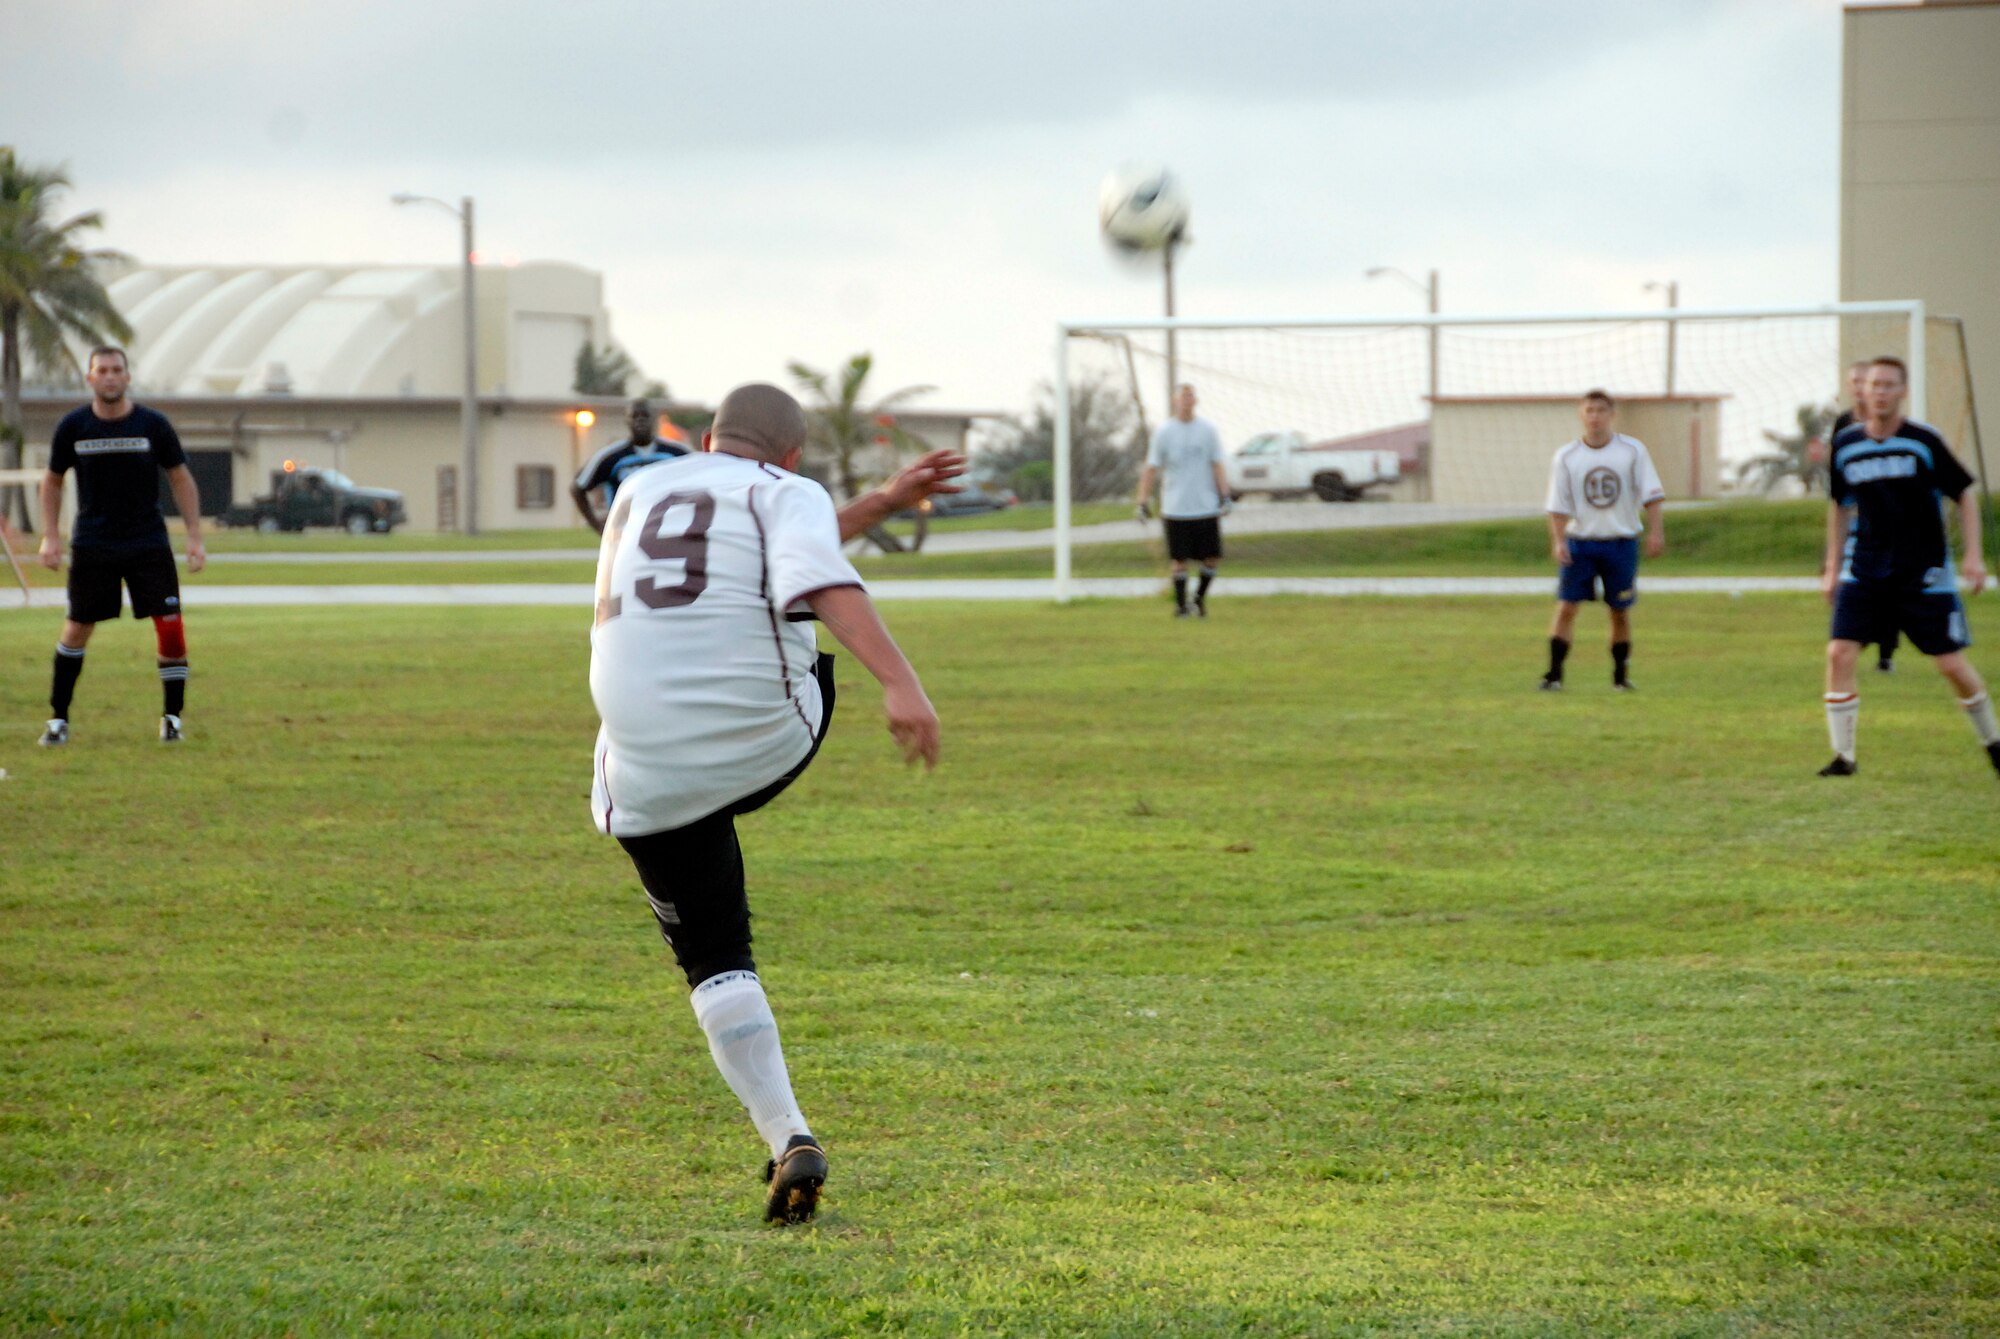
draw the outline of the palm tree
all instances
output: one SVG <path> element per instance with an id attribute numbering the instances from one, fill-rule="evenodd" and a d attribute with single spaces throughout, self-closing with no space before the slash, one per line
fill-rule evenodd
<path id="1" fill-rule="evenodd" d="M 50 210 L 57 195 L 72 184 L 63 169 L 22 165 L 11 147 L 0 146 L 0 467 L 20 469 L 23 444 L 21 397 L 23 340 L 43 370 L 64 368 L 81 373 L 64 335 L 92 343 L 130 339 L 132 332 L 89 267 L 91 261 L 118 258 L 114 251 L 85 249 L 80 234 L 102 226 L 101 215 L 92 211 L 55 223 Z M 7 488 L 0 514 L 17 507 L 23 529 L 32 529 L 33 522 L 23 489 Z"/>
<path id="2" fill-rule="evenodd" d="M 845 502 L 863 491 L 855 467 L 855 454 L 873 445 L 887 445 L 899 454 L 907 450 L 923 451 L 925 443 L 896 423 L 892 408 L 936 389 L 930 385 L 910 386 L 893 391 L 870 404 L 861 400 L 865 382 L 872 368 L 872 354 L 864 352 L 854 356 L 835 373 L 822 372 L 795 361 L 787 366 L 796 383 L 817 399 L 808 411 L 808 452 L 831 464 Z M 901 552 L 905 545 L 879 525 L 867 531 L 869 539 L 886 552 Z M 915 545 L 920 548 L 926 527 L 921 517 Z"/>
<path id="3" fill-rule="evenodd" d="M 1808 494 L 1828 487 L 1827 434 L 1836 417 L 1836 411 L 1829 405 L 1804 404 L 1796 410 L 1797 431 L 1789 435 L 1767 428 L 1762 431 L 1774 451 L 1743 461 L 1738 470 L 1739 483 L 1755 485 L 1766 494 L 1785 479 L 1796 478 Z"/>

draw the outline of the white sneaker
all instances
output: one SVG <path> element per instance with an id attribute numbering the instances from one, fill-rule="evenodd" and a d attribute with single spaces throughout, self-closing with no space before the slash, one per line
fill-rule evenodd
<path id="1" fill-rule="evenodd" d="M 37 742 L 44 747 L 52 747 L 66 745 L 69 741 L 69 727 L 66 719 L 52 719 L 47 722 L 44 732 Z"/>
<path id="2" fill-rule="evenodd" d="M 182 741 L 183 736 L 180 718 L 175 715 L 167 714 L 162 716 L 160 726 L 159 738 L 162 743 L 177 743 Z"/>

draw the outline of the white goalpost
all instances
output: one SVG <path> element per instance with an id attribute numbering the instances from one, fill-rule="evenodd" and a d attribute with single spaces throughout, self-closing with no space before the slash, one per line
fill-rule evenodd
<path id="1" fill-rule="evenodd" d="M 1800 436 L 1842 394 L 1846 364 L 1879 354 L 1901 357 L 1910 370 L 1909 417 L 1936 423 L 1954 443 L 1978 450 L 1962 341 L 1943 337 L 1920 300 L 1756 308 L 1652 308 L 1634 311 L 1300 318 L 1163 318 L 1060 322 L 1055 347 L 1052 483 L 1055 594 L 1064 603 L 1077 595 L 1078 546 L 1137 533 L 1103 524 L 1079 534 L 1076 513 L 1079 451 L 1103 453 L 1102 428 L 1072 424 L 1073 398 L 1121 401 L 1126 411 L 1117 448 L 1126 456 L 1166 414 L 1170 379 L 1192 383 L 1231 453 L 1259 435 L 1284 437 L 1302 452 L 1373 448 L 1400 451 L 1401 472 L 1367 490 L 1367 496 L 1427 506 L 1375 511 L 1369 521 L 1446 519 L 1478 498 L 1536 513 L 1549 455 L 1574 432 L 1574 401 L 1585 390 L 1602 386 L 1620 399 L 1621 425 L 1653 446 L 1672 496 L 1708 498 L 1724 491 L 1727 469 Z M 1268 534 L 1330 527 L 1346 520 L 1308 501 L 1274 504 L 1224 527 Z M 1320 496 L 1358 498 L 1363 490 L 1327 488 Z"/>

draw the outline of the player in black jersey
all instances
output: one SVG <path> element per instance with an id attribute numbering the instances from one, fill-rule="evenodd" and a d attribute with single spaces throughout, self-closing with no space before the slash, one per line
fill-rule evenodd
<path id="1" fill-rule="evenodd" d="M 587 462 L 571 484 L 571 495 L 579 511 L 597 532 L 602 533 L 618 487 L 625 477 L 644 466 L 691 453 L 689 446 L 657 437 L 657 420 L 650 403 L 644 398 L 631 401 L 628 412 L 629 438 L 602 449 Z"/>
<path id="2" fill-rule="evenodd" d="M 1840 432 L 1833 444 L 1824 591 L 1833 604 L 1825 698 L 1827 721 L 1835 756 L 1819 775 L 1848 776 L 1855 774 L 1858 707 L 1856 668 L 1860 647 L 1898 629 L 1944 673 L 1996 770 L 2000 772 L 2000 725 L 1982 679 L 1963 653 L 1971 638 L 1958 590 L 1959 573 L 1977 594 L 1985 585 L 1978 500 L 1971 478 L 1933 427 L 1903 418 L 1908 373 L 1900 359 L 1878 357 L 1870 366 L 1861 402 L 1865 420 Z M 1955 501 L 1966 552 L 1958 574 L 1953 573 L 1942 503 L 1945 497 Z"/>
<path id="3" fill-rule="evenodd" d="M 1838 439 L 1841 433 L 1859 421 L 1867 375 L 1872 364 L 1867 360 L 1861 360 L 1850 365 L 1847 371 L 1847 380 L 1850 408 L 1838 412 L 1826 438 L 1829 444 Z M 1892 627 L 1884 631 L 1882 640 L 1878 646 L 1878 659 L 1875 667 L 1878 672 L 1886 673 L 1894 671 L 1893 658 L 1899 644 L 1899 635 Z M 1831 470 L 1831 452 L 1829 448 L 1828 461 L 1829 474 Z"/>
<path id="4" fill-rule="evenodd" d="M 186 528 L 188 571 L 199 572 L 205 563 L 197 489 L 175 430 L 163 415 L 128 399 L 129 363 L 122 348 L 103 346 L 92 350 L 86 370 L 94 401 L 66 415 L 57 425 L 40 494 L 43 530 L 40 560 L 49 570 L 61 569 L 60 521 L 65 473 L 76 470 L 78 494 L 68 587 L 68 615 L 56 649 L 49 721 L 39 743 L 54 747 L 68 743 L 70 703 L 94 625 L 121 614 L 120 584 L 129 592 L 134 617 L 154 620 L 164 704 L 159 737 L 165 743 L 180 742 L 188 666 L 177 575 L 159 500 L 159 474 L 164 470 Z"/>

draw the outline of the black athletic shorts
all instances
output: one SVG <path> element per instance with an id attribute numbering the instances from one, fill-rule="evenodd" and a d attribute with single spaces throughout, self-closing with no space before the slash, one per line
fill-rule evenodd
<path id="1" fill-rule="evenodd" d="M 1935 592 L 1878 582 L 1844 581 L 1838 589 L 1831 622 L 1830 639 L 1889 645 L 1899 630 L 1922 653 L 1935 657 L 1966 649 L 1972 642 L 1963 606 L 1956 592 Z"/>
<path id="2" fill-rule="evenodd" d="M 120 583 L 128 590 L 135 619 L 176 615 L 181 612 L 177 571 L 171 549 L 162 547 L 131 555 L 101 555 L 88 550 L 72 550 L 68 581 L 69 620 L 87 625 L 118 618 L 122 610 Z"/>
<path id="3" fill-rule="evenodd" d="M 1170 559 L 1177 561 L 1198 561 L 1206 559 L 1219 559 L 1222 555 L 1222 541 L 1218 517 L 1191 519 L 1165 518 L 1164 523 Z"/>
<path id="4" fill-rule="evenodd" d="M 835 702 L 833 656 L 821 654 L 814 669 L 822 697 L 822 722 L 806 756 L 782 777 L 703 818 L 682 827 L 617 839 L 634 863 L 661 932 L 692 988 L 710 977 L 731 970 L 755 971 L 743 863 L 733 819 L 762 807 L 802 775 L 816 755 L 831 724 Z"/>

